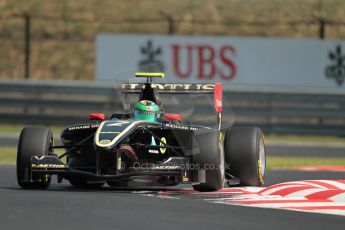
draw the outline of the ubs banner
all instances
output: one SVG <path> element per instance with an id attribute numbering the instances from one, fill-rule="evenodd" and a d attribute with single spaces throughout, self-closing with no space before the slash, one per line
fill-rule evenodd
<path id="1" fill-rule="evenodd" d="M 166 72 L 168 82 L 221 82 L 225 84 L 269 85 L 290 86 L 302 86 L 335 88 L 344 87 L 345 73 L 345 41 L 326 41 L 306 39 L 250 38 L 191 36 L 138 35 L 122 35 L 100 34 L 96 40 L 96 81 L 114 81 L 118 82 L 125 81 L 137 71 L 148 72 Z"/>

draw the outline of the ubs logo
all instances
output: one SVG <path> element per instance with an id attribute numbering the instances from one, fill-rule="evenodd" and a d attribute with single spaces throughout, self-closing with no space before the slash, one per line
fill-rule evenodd
<path id="1" fill-rule="evenodd" d="M 335 50 L 334 52 L 332 51 L 329 52 L 329 59 L 331 60 L 332 64 L 326 67 L 325 74 L 328 79 L 334 80 L 337 84 L 339 86 L 343 85 L 345 77 L 345 62 L 344 64 L 345 59 L 345 55 L 342 54 L 342 50 L 340 45 L 337 45 Z"/>
<path id="2" fill-rule="evenodd" d="M 148 40 L 146 44 L 147 45 L 142 46 L 140 50 L 140 53 L 141 51 L 143 57 L 141 61 L 140 59 L 138 66 L 140 72 L 164 72 L 164 66 L 163 61 L 159 60 L 162 53 L 162 48 L 160 47 L 154 48 L 152 40 Z"/>

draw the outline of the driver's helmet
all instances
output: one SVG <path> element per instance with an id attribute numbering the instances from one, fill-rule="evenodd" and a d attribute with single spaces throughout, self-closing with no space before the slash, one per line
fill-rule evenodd
<path id="1" fill-rule="evenodd" d="M 156 105 L 153 101 L 147 100 L 142 100 L 138 102 L 137 102 L 134 107 L 134 118 L 147 121 L 155 122 L 159 116 L 160 114 L 160 110 L 157 104 Z"/>

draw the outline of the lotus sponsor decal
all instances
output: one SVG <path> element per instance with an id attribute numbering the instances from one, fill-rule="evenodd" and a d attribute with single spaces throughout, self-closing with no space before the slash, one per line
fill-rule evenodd
<path id="1" fill-rule="evenodd" d="M 201 84 L 173 83 L 152 83 L 152 87 L 158 89 L 158 91 L 208 91 L 212 92 L 214 88 L 214 84 Z M 122 85 L 122 90 L 126 91 L 127 90 L 141 90 L 144 86 L 144 84 L 136 83 L 125 83 L 123 84 Z"/>

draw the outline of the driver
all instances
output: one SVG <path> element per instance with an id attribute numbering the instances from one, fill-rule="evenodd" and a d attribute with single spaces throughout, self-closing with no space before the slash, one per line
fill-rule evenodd
<path id="1" fill-rule="evenodd" d="M 134 107 L 134 118 L 138 119 L 152 122 L 156 122 L 160 116 L 160 110 L 157 104 L 156 105 L 153 101 L 147 100 L 142 100 L 138 102 L 137 102 Z"/>

